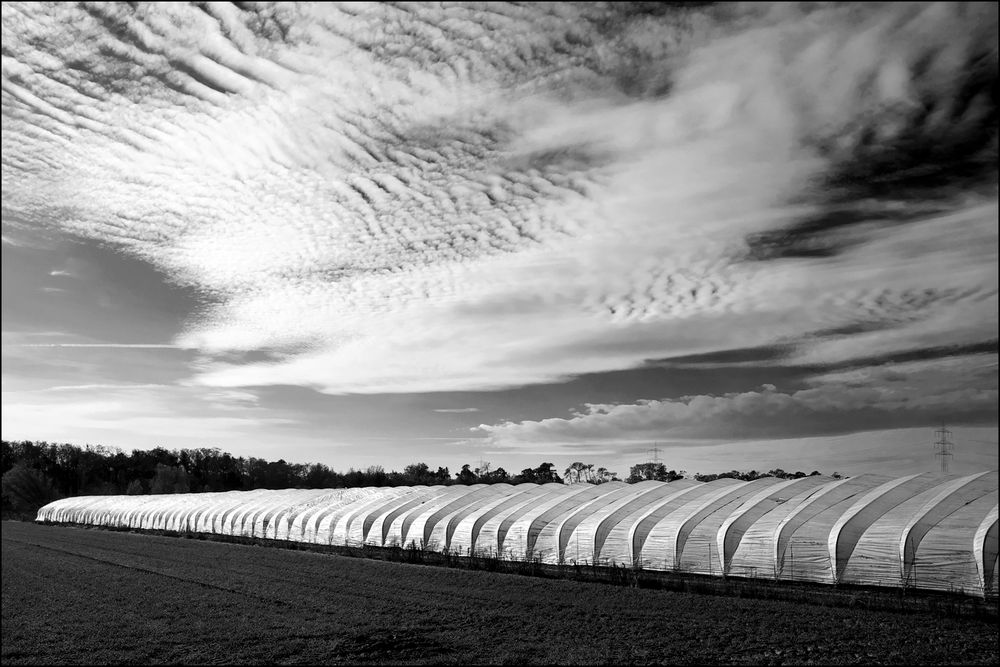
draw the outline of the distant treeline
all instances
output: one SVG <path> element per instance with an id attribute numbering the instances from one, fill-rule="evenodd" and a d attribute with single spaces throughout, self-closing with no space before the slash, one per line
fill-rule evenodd
<path id="1" fill-rule="evenodd" d="M 734 470 L 717 474 L 708 474 L 696 473 L 692 476 L 696 481 L 708 482 L 723 478 L 729 478 L 744 481 L 752 481 L 760 478 L 771 477 L 786 479 L 796 479 L 808 476 L 817 476 L 823 474 L 816 470 L 808 474 L 800 471 L 794 472 L 787 472 L 780 468 L 776 468 L 766 472 L 753 470 L 747 471 L 740 471 Z M 659 463 L 643 463 L 631 467 L 629 476 L 625 481 L 632 483 L 648 480 L 671 481 L 684 478 L 688 476 L 686 471 L 667 470 L 665 464 Z M 839 472 L 834 472 L 831 476 L 838 479 L 842 477 Z M 603 470 L 598 468 L 598 473 Z"/>
<path id="2" fill-rule="evenodd" d="M 466 464 L 453 476 L 446 466 L 433 470 L 425 463 L 412 463 L 399 472 L 387 472 L 380 466 L 338 472 L 321 463 L 302 464 L 248 457 L 237 457 L 216 448 L 170 450 L 160 447 L 149 450 L 133 450 L 130 455 L 111 447 L 3 440 L 2 445 L 2 503 L 5 516 L 33 513 L 40 506 L 56 498 L 80 495 L 152 494 L 295 488 L 329 488 L 499 483 L 560 483 L 564 481 L 552 463 L 544 462 L 536 468 L 527 468 L 515 475 L 485 463 L 475 468 Z M 684 471 L 667 470 L 663 463 L 644 463 L 633 466 L 626 481 L 630 483 L 647 480 L 671 481 L 687 476 Z M 619 479 L 615 473 L 575 461 L 565 472 L 566 481 L 597 484 Z M 779 469 L 765 473 L 736 471 L 711 475 L 694 474 L 694 478 L 703 481 L 726 477 L 748 480 L 769 476 L 793 478 L 807 476 L 803 472 L 787 473 Z"/>

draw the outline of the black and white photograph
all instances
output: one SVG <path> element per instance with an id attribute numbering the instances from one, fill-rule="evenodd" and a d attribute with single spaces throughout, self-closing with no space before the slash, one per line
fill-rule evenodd
<path id="1" fill-rule="evenodd" d="M 998 2 L 2 2 L 2 660 L 5 665 L 73 664 L 562 665 L 996 665 L 998 661 L 998 242 Z"/>

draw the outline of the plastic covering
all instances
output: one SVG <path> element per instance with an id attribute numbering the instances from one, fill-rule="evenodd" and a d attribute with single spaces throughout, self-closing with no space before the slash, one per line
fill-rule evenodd
<path id="1" fill-rule="evenodd" d="M 376 506 L 357 513 L 348 519 L 346 526 L 346 544 L 356 544 L 366 543 L 378 546 L 386 545 L 393 546 L 402 546 L 406 534 L 401 531 L 403 520 L 410 511 L 421 506 L 430 500 L 440 499 L 447 487 L 439 486 L 430 487 L 412 487 L 401 496 L 380 503 Z M 453 486 L 450 495 L 455 495 Z"/>
<path id="2" fill-rule="evenodd" d="M 981 523 L 976 533 L 974 544 L 974 554 L 977 559 L 977 568 L 979 572 L 979 580 L 984 590 L 996 594 L 998 590 L 998 515 L 997 496 L 996 491 L 992 494 L 993 506 Z"/>
<path id="3" fill-rule="evenodd" d="M 581 564 L 599 563 L 605 565 L 609 559 L 601 554 L 608 537 L 614 528 L 623 522 L 633 512 L 647 507 L 664 496 L 674 492 L 670 485 L 654 481 L 645 481 L 631 485 L 627 492 L 616 499 L 601 503 L 600 507 L 582 513 L 565 542 L 575 546 L 574 560 Z"/>
<path id="4" fill-rule="evenodd" d="M 323 504 L 318 504 L 308 509 L 295 518 L 288 539 L 306 542 L 319 543 L 329 542 L 330 536 L 330 526 L 335 523 L 341 513 L 345 512 L 352 506 L 380 495 L 381 489 L 371 488 L 341 490 L 336 497 Z"/>
<path id="5" fill-rule="evenodd" d="M 586 538 L 581 552 L 580 535 L 576 532 L 575 539 L 571 540 L 578 525 L 585 519 L 606 507 L 614 505 L 616 501 L 633 496 L 636 490 L 634 486 L 619 483 L 596 486 L 600 493 L 589 500 L 574 503 L 559 515 L 545 523 L 538 532 L 533 547 L 542 562 L 555 563 L 566 561 L 574 563 L 588 562 L 592 557 L 592 548 L 589 555 Z"/>
<path id="6" fill-rule="evenodd" d="M 530 504 L 505 519 L 500 525 L 498 531 L 499 552 L 514 558 L 523 558 L 544 557 L 546 548 L 551 549 L 551 545 L 543 545 L 541 553 L 535 554 L 535 543 L 543 528 L 550 523 L 558 521 L 563 514 L 609 491 L 600 485 L 579 484 L 565 487 L 567 491 L 546 502 Z M 616 489 L 625 485 L 620 482 L 608 484 Z"/>
<path id="7" fill-rule="evenodd" d="M 835 583 L 831 565 L 829 538 L 834 525 L 855 502 L 858 496 L 886 482 L 891 478 L 875 475 L 861 475 L 854 478 L 830 484 L 819 493 L 813 495 L 783 520 L 775 537 L 774 567 L 776 571 L 776 578 L 827 583 Z"/>
<path id="8" fill-rule="evenodd" d="M 678 498 L 670 505 L 671 510 L 649 528 L 644 540 L 640 543 L 634 541 L 638 562 L 653 569 L 682 569 L 686 566 L 692 566 L 712 574 L 720 573 L 719 567 L 712 572 L 710 554 L 711 542 L 697 545 L 693 551 L 701 551 L 697 546 L 705 546 L 703 562 L 690 559 L 682 565 L 683 554 L 687 539 L 700 520 L 706 519 L 718 508 L 743 495 L 748 495 L 762 485 L 770 485 L 780 481 L 772 477 L 752 482 L 742 482 L 731 480 L 719 480 L 706 484 L 703 493 L 694 493 L 703 489 L 695 489 Z"/>
<path id="9" fill-rule="evenodd" d="M 448 546 L 450 551 L 466 555 L 485 554 L 493 554 L 497 552 L 496 528 L 510 514 L 521 508 L 562 492 L 567 488 L 563 485 L 550 483 L 542 485 L 526 484 L 515 487 L 515 493 L 506 498 L 486 501 L 480 501 L 478 505 L 470 506 L 464 516 L 459 517 L 451 534 Z M 488 525 L 484 538 L 479 539 Z"/>
<path id="10" fill-rule="evenodd" d="M 846 583 L 909 586 L 918 574 L 913 568 L 913 555 L 928 532 L 945 518 L 972 502 L 995 491 L 997 487 L 997 474 L 982 473 L 949 480 L 945 478 L 931 479 L 932 487 L 901 502 L 870 524 L 857 541 L 840 579 Z M 966 518 L 964 522 L 975 521 L 966 529 L 973 530 L 978 527 L 980 519 Z M 957 525 L 954 518 L 948 525 Z M 973 570 L 975 560 L 969 560 Z M 971 552 L 971 545 L 965 552 Z"/>
<path id="11" fill-rule="evenodd" d="M 452 537 L 460 521 L 485 506 L 494 506 L 506 499 L 517 492 L 517 487 L 507 484 L 496 484 L 483 487 L 479 492 L 467 494 L 453 501 L 427 518 L 424 528 L 424 539 L 429 548 L 440 551 L 450 551 Z"/>
<path id="12" fill-rule="evenodd" d="M 415 546 L 436 551 L 558 562 L 593 563 L 710 574 L 951 591 L 980 596 L 997 594 L 998 474 L 994 471 L 967 475 L 924 474 L 895 478 L 867 474 L 845 480 L 814 476 L 790 480 L 763 478 L 748 483 L 726 478 L 707 483 L 692 481 L 590 484 L 436 486 L 306 490 L 296 489 L 190 494 L 74 497 L 56 501 L 40 509 L 36 520 L 134 529 L 206 533 L 335 545 Z"/>
<path id="13" fill-rule="evenodd" d="M 992 512 L 992 524 L 995 536 L 997 493 L 995 488 L 991 493 L 969 503 L 947 517 L 926 533 L 915 551 L 914 559 L 910 564 L 909 585 L 915 588 L 948 591 L 960 591 L 977 594 L 990 590 L 990 582 L 980 575 L 980 567 L 984 557 L 985 542 L 977 542 L 977 531 Z M 994 540 L 993 555 L 995 564 L 996 544 Z"/>
<path id="14" fill-rule="evenodd" d="M 745 499 L 734 512 L 729 512 L 716 533 L 718 541 L 717 552 L 720 556 L 720 567 L 729 574 L 733 574 L 732 560 L 747 533 L 756 523 L 772 524 L 761 521 L 765 516 L 786 504 L 791 499 L 797 500 L 803 492 L 807 497 L 818 487 L 831 481 L 831 478 L 817 475 L 790 480 L 767 487 L 750 497 Z M 757 577 L 756 567 L 744 565 L 743 576 Z M 768 539 L 761 539 L 755 534 L 751 534 L 751 541 L 769 543 Z M 763 569 L 766 574 L 773 574 L 774 566 L 773 562 Z"/>

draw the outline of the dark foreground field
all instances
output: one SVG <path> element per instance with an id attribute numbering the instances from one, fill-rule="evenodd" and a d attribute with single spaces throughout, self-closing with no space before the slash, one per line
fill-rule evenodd
<path id="1" fill-rule="evenodd" d="M 849 664 L 997 664 L 998 632 L 995 621 L 831 608 L 799 603 L 718 597 L 448 569 L 215 542 L 9 522 L 2 523 L 2 663 L 89 663 L 459 663 L 522 664 L 526 663 Z"/>

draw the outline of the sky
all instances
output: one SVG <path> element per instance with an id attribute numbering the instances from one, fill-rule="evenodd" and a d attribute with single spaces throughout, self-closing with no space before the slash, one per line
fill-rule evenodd
<path id="1" fill-rule="evenodd" d="M 218 447 L 235 455 L 324 463 L 335 468 L 490 465 L 514 472 L 550 461 L 561 471 L 576 460 L 628 475 L 629 466 L 653 459 L 689 473 L 739 469 L 904 474 L 937 469 L 934 429 L 946 422 L 955 445 L 952 472 L 997 469 L 998 355 L 997 3 L 720 4 L 572 3 L 207 3 L 4 3 L 2 9 L 2 438 L 104 445 L 124 449 Z"/>

